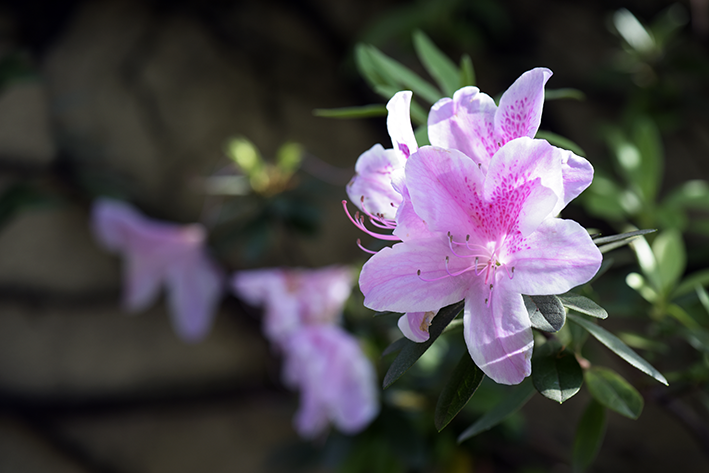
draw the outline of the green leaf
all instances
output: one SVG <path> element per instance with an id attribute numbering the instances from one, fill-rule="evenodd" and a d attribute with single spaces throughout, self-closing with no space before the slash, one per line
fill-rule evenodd
<path id="1" fill-rule="evenodd" d="M 359 107 L 348 107 L 328 109 L 314 109 L 313 114 L 320 117 L 344 119 L 363 118 L 382 116 L 386 116 L 388 112 L 384 104 L 373 104 Z"/>
<path id="2" fill-rule="evenodd" d="M 637 419 L 640 415 L 642 411 L 644 403 L 643 399 L 639 392 L 622 377 L 618 374 L 610 369 L 598 367 L 593 367 L 585 372 L 585 381 L 589 391 L 594 398 L 604 406 L 632 419 Z"/>
<path id="3" fill-rule="evenodd" d="M 602 319 L 609 317 L 607 311 L 591 300 L 576 293 L 569 292 L 558 296 L 563 306 L 581 313 Z"/>
<path id="4" fill-rule="evenodd" d="M 644 230 L 640 230 L 632 232 L 628 232 L 627 234 L 616 235 L 607 237 L 603 237 L 593 240 L 598 246 L 601 253 L 605 253 L 614 249 L 627 245 L 627 244 L 639 241 L 636 237 L 640 236 L 644 234 L 651 233 L 657 231 L 654 229 L 648 229 Z M 601 244 L 604 240 L 625 235 L 635 234 L 636 232 L 637 234 L 623 239 L 619 239 L 610 243 Z M 651 252 L 649 256 L 652 256 Z"/>
<path id="5" fill-rule="evenodd" d="M 699 299 L 707 314 L 709 314 L 709 295 L 702 285 L 697 284 L 695 287 L 695 290 Z"/>
<path id="6" fill-rule="evenodd" d="M 532 361 L 532 375 L 534 387 L 544 396 L 559 403 L 562 403 L 572 397 L 579 391 L 583 381 L 583 372 L 573 352 L 565 348 L 557 340 L 551 340 L 539 346 L 535 344 L 535 351 Z"/>
<path id="7" fill-rule="evenodd" d="M 655 379 L 663 384 L 668 385 L 667 381 L 664 376 L 617 337 L 605 329 L 579 315 L 571 313 L 567 315 L 573 322 L 581 326 L 585 329 L 599 341 L 631 365 Z"/>
<path id="8" fill-rule="evenodd" d="M 635 237 L 655 232 L 658 230 L 654 229 L 644 229 L 642 230 L 633 231 L 609 236 L 601 237 L 594 237 L 592 240 L 597 246 L 603 244 L 619 241 L 623 241 L 631 239 Z"/>
<path id="9" fill-rule="evenodd" d="M 466 350 L 439 396 L 436 407 L 434 420 L 436 428 L 439 432 L 449 424 L 450 422 L 470 400 L 474 394 L 484 378 L 484 373 L 476 366 L 467 350 Z"/>
<path id="10" fill-rule="evenodd" d="M 594 177 L 593 181 L 589 188 L 582 195 L 583 202 L 588 212 L 593 215 L 607 220 L 616 221 L 620 221 L 625 219 L 627 213 L 624 207 L 620 203 L 623 190 L 618 185 L 615 181 L 604 176 L 598 172 Z"/>
<path id="11" fill-rule="evenodd" d="M 385 77 L 389 78 L 387 82 L 391 85 L 396 85 L 402 88 L 411 90 L 422 99 L 432 104 L 441 98 L 442 94 L 433 86 L 408 68 L 397 61 L 387 56 L 374 46 L 368 45 L 367 49 L 376 71 Z M 394 83 L 390 82 L 393 77 Z"/>
<path id="12" fill-rule="evenodd" d="M 657 292 L 661 293 L 663 288 L 663 284 L 656 257 L 651 247 L 645 238 L 641 237 L 633 240 L 631 247 L 634 251 L 643 274 L 648 281 L 650 286 Z"/>
<path id="13" fill-rule="evenodd" d="M 705 209 L 709 209 L 709 183 L 704 180 L 691 180 L 686 182 L 668 195 L 663 202 L 664 206 L 677 208 L 678 207 Z"/>
<path id="14" fill-rule="evenodd" d="M 559 89 L 545 89 L 545 100 L 569 99 L 573 99 L 581 101 L 585 100 L 586 96 L 583 92 L 577 89 L 571 88 L 563 88 Z"/>
<path id="15" fill-rule="evenodd" d="M 666 293 L 673 289 L 684 272 L 686 265 L 686 252 L 681 233 L 676 229 L 669 229 L 660 233 L 655 239 L 651 247 L 656 260 L 657 265 L 658 279 L 661 285 L 661 289 Z"/>
<path id="16" fill-rule="evenodd" d="M 644 197 L 645 202 L 654 202 L 659 187 L 661 183 L 664 163 L 662 144 L 659 132 L 653 121 L 646 117 L 639 117 L 634 121 L 633 134 L 632 132 L 633 140 L 640 153 L 641 159 L 641 163 L 634 174 L 636 182 Z"/>
<path id="17" fill-rule="evenodd" d="M 520 384 L 512 389 L 505 398 L 489 411 L 480 418 L 463 432 L 459 436 L 457 440 L 460 443 L 480 433 L 488 430 L 500 423 L 506 418 L 517 411 L 529 401 L 533 395 L 535 391 L 533 384 L 530 379 L 526 379 Z"/>
<path id="18" fill-rule="evenodd" d="M 414 133 L 416 141 L 419 147 L 430 145 L 427 132 L 427 125 L 420 125 L 415 129 Z"/>
<path id="19" fill-rule="evenodd" d="M 672 294 L 670 299 L 674 299 L 689 293 L 693 291 L 696 285 L 706 286 L 709 285 L 709 269 L 705 269 L 691 274 L 684 279 L 675 289 Z"/>
<path id="20" fill-rule="evenodd" d="M 566 314 L 561 301 L 557 296 L 531 296 L 523 295 L 523 300 L 528 312 L 533 328 L 547 332 L 556 332 L 562 328 L 565 322 Z"/>
<path id="21" fill-rule="evenodd" d="M 461 311 L 464 305 L 464 301 L 461 301 L 441 309 L 433 319 L 429 329 L 429 338 L 426 342 L 419 343 L 403 338 L 402 347 L 399 353 L 392 363 L 384 377 L 383 384 L 383 388 L 387 388 L 407 371 L 423 354 L 441 334 L 446 327 Z"/>
<path id="22" fill-rule="evenodd" d="M 575 143 L 569 139 L 557 134 L 547 131 L 543 131 L 539 130 L 536 134 L 535 138 L 539 139 L 543 139 L 547 141 L 551 144 L 560 148 L 567 149 L 580 156 L 584 156 L 586 155 L 582 148 Z"/>
<path id="23" fill-rule="evenodd" d="M 411 343 L 415 343 L 405 337 L 401 337 L 393 342 L 388 346 L 384 349 L 381 356 L 383 357 L 401 350 L 407 345 L 411 342 Z"/>
<path id="24" fill-rule="evenodd" d="M 468 86 L 475 86 L 476 82 L 476 79 L 473 65 L 472 60 L 469 55 L 465 54 L 461 57 L 460 68 L 460 88 Z"/>
<path id="25" fill-rule="evenodd" d="M 606 425 L 606 409 L 598 402 L 592 399 L 589 403 L 581 417 L 576 432 L 573 449 L 572 460 L 572 471 L 576 473 L 580 473 L 586 470 L 594 461 L 599 451 L 605 435 Z"/>
<path id="26" fill-rule="evenodd" d="M 452 97 L 453 93 L 460 87 L 460 73 L 455 63 L 448 58 L 430 39 L 425 33 L 420 30 L 416 30 L 413 35 L 414 46 L 418 56 L 427 71 L 434 79 L 445 95 Z"/>
<path id="27" fill-rule="evenodd" d="M 377 86 L 396 86 L 396 81 L 390 77 L 384 78 L 379 72 L 372 58 L 368 48 L 365 44 L 359 43 L 355 46 L 355 61 L 360 74 L 373 90 Z"/>

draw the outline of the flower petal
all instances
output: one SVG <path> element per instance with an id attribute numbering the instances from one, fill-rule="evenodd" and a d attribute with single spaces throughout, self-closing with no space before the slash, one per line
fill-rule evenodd
<path id="1" fill-rule="evenodd" d="M 367 261 L 363 267 L 360 277 L 360 288 L 365 297 L 364 306 L 376 310 L 389 310 L 399 312 L 433 311 L 463 299 L 470 278 L 475 276 L 472 272 L 456 277 L 449 277 L 445 264 L 446 255 L 450 259 L 449 269 L 451 273 L 466 269 L 470 262 L 456 257 L 451 253 L 445 236 L 426 239 L 416 239 L 399 243 L 390 248 L 384 248 Z"/>
<path id="2" fill-rule="evenodd" d="M 415 211 L 408 191 L 408 187 L 403 187 L 403 199 L 397 211 L 396 218 L 396 227 L 392 234 L 404 241 L 414 238 L 427 238 L 433 235 L 426 224 L 422 219 Z"/>
<path id="3" fill-rule="evenodd" d="M 502 145 L 513 139 L 525 136 L 533 138 L 539 128 L 544 100 L 544 86 L 553 73 L 548 68 L 536 68 L 522 74 L 502 96 L 494 120 L 495 135 Z"/>
<path id="4" fill-rule="evenodd" d="M 381 145 L 376 144 L 358 158 L 355 168 L 356 173 L 347 186 L 346 190 L 351 201 L 358 207 L 368 213 L 390 219 L 394 218 L 402 197 L 392 186 L 392 172 L 403 168 L 405 162 L 394 149 L 385 150 Z"/>
<path id="5" fill-rule="evenodd" d="M 476 87 L 468 86 L 455 92 L 452 99 L 448 98 L 441 99 L 432 106 L 428 119 L 428 133 L 430 143 L 434 146 L 459 150 L 475 162 L 481 164 L 484 172 L 490 159 L 498 147 L 494 137 L 494 119 L 497 108 L 492 98 L 482 92 Z"/>
<path id="6" fill-rule="evenodd" d="M 468 233 L 475 233 L 478 226 L 472 219 L 469 209 L 476 204 L 483 187 L 484 176 L 478 165 L 459 151 L 425 146 L 412 156 L 406 164 L 406 178 L 415 213 L 421 217 L 431 231 L 446 233 L 450 231 L 458 241 L 462 241 Z"/>
<path id="7" fill-rule="evenodd" d="M 553 214 L 557 215 L 569 202 L 575 198 L 589 186 L 593 180 L 594 170 L 590 162 L 584 158 L 576 155 L 570 151 L 566 150 L 561 150 L 562 156 L 562 171 L 564 186 L 563 198 L 558 202 Z"/>
<path id="8" fill-rule="evenodd" d="M 578 285 L 588 282 L 596 273 L 600 267 L 602 260 L 601 253 L 591 239 L 586 230 L 574 221 L 555 218 L 549 218 L 540 225 L 535 232 L 523 240 L 522 246 L 514 253 L 507 256 L 507 265 L 514 268 L 513 278 L 508 283 L 522 294 L 533 295 L 542 295 L 561 294 Z"/>
<path id="9" fill-rule="evenodd" d="M 506 384 L 517 384 L 531 374 L 531 360 L 533 345 L 533 338 L 530 321 L 521 294 L 512 291 L 503 283 L 498 283 L 492 291 L 492 300 L 487 303 L 486 299 L 490 297 L 490 291 L 486 284 L 473 284 L 466 295 L 464 314 L 464 336 L 471 358 L 483 372 L 497 383 Z"/>
<path id="10" fill-rule="evenodd" d="M 398 321 L 398 326 L 405 337 L 417 343 L 424 342 L 430 338 L 429 329 L 431 322 L 437 311 L 430 311 L 426 312 L 409 312 L 401 316 Z"/>
<path id="11" fill-rule="evenodd" d="M 406 159 L 419 148 L 418 147 L 411 123 L 410 112 L 410 103 L 413 95 L 411 91 L 399 91 L 389 101 L 386 107 L 388 111 L 387 122 L 387 128 L 393 145 L 393 149 L 399 154 L 401 158 Z"/>
<path id="12" fill-rule="evenodd" d="M 201 340 L 209 333 L 223 290 L 223 276 L 214 263 L 204 253 L 199 247 L 192 257 L 183 259 L 170 266 L 167 273 L 168 295 L 168 301 L 174 329 L 183 340 L 190 342 L 196 342 Z"/>

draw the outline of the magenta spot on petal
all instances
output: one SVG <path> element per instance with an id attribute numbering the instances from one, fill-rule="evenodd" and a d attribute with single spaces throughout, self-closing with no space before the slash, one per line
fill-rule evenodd
<path id="1" fill-rule="evenodd" d="M 407 145 L 402 143 L 400 143 L 398 144 L 399 150 L 403 152 L 406 158 L 408 158 L 410 155 L 410 151 Z"/>

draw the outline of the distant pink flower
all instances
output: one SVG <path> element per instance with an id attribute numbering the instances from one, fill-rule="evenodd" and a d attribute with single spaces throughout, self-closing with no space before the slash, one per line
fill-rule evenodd
<path id="1" fill-rule="evenodd" d="M 121 254 L 124 260 L 123 269 L 124 276 L 123 305 L 128 311 L 135 312 L 143 310 L 155 302 L 163 285 L 167 287 L 167 300 L 174 328 L 180 337 L 187 341 L 194 342 L 203 339 L 209 331 L 223 291 L 223 275 L 205 251 L 206 232 L 200 224 L 182 225 L 149 219 L 127 203 L 101 197 L 94 204 L 92 210 L 92 229 L 99 243 L 107 250 Z"/>
<path id="2" fill-rule="evenodd" d="M 285 358 L 283 373 L 284 381 L 287 385 L 300 390 L 300 406 L 294 420 L 296 429 L 300 435 L 306 438 L 312 438 L 324 433 L 330 421 L 341 431 L 348 434 L 354 434 L 364 429 L 378 414 L 379 408 L 376 374 L 371 363 L 362 352 L 355 338 L 337 326 L 317 324 L 304 327 L 287 337 L 283 346 Z"/>
<path id="3" fill-rule="evenodd" d="M 435 311 L 465 298 L 464 333 L 469 352 L 477 365 L 493 380 L 506 384 L 517 384 L 531 373 L 532 336 L 531 323 L 521 295 L 559 294 L 590 280 L 600 267 L 601 255 L 585 230 L 575 222 L 554 217 L 556 209 L 564 206 L 563 151 L 543 141 L 524 137 L 510 141 L 497 151 L 489 163 L 486 173 L 469 157 L 454 149 L 422 147 L 408 159 L 405 171 L 407 185 L 415 212 L 427 225 L 432 237 L 410 239 L 381 250 L 364 265 L 360 278 L 360 287 L 365 297 L 365 305 L 371 309 L 413 313 Z"/>
<path id="4" fill-rule="evenodd" d="M 319 269 L 291 269 L 283 268 L 250 270 L 237 272 L 232 279 L 232 285 L 237 295 L 250 304 L 256 306 L 264 306 L 264 332 L 271 341 L 278 343 L 296 330 L 303 326 L 317 324 L 334 324 L 339 323 L 345 302 L 349 298 L 354 281 L 350 268 L 342 266 L 332 266 Z"/>
<path id="5" fill-rule="evenodd" d="M 301 392 L 300 407 L 294 421 L 296 429 L 303 437 L 312 438 L 324 432 L 330 422 L 345 433 L 355 433 L 365 428 L 378 413 L 378 392 L 376 386 L 376 374 L 370 362 L 362 352 L 355 338 L 338 326 L 344 305 L 351 292 L 353 277 L 349 267 L 333 266 L 320 269 L 289 269 L 283 268 L 242 271 L 235 274 L 232 283 L 235 293 L 249 304 L 264 306 L 264 333 L 284 355 L 283 379 L 285 384 Z"/>

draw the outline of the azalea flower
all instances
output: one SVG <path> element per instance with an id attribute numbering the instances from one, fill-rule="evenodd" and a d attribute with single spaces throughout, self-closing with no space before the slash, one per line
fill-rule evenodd
<path id="1" fill-rule="evenodd" d="M 209 331 L 223 290 L 223 275 L 205 251 L 206 231 L 200 224 L 182 225 L 149 219 L 128 204 L 112 199 L 102 198 L 94 202 L 92 210 L 92 229 L 97 240 L 106 250 L 121 254 L 124 259 L 123 272 L 123 304 L 125 309 L 131 312 L 142 311 L 155 302 L 163 285 L 167 287 L 167 300 L 173 325 L 178 335 L 186 341 L 195 342 L 204 338 Z"/>
<path id="2" fill-rule="evenodd" d="M 330 421 L 341 431 L 347 434 L 354 434 L 364 429 L 376 416 L 379 410 L 376 374 L 371 363 L 365 356 L 354 338 L 338 326 L 318 324 L 304 327 L 288 337 L 283 345 L 285 358 L 283 373 L 284 382 L 291 387 L 299 389 L 301 398 L 299 409 L 294 419 L 295 428 L 300 435 L 306 438 L 312 438 L 324 433 Z"/>
<path id="3" fill-rule="evenodd" d="M 263 269 L 237 272 L 233 278 L 232 284 L 236 294 L 251 305 L 264 305 L 264 332 L 269 339 L 284 355 L 283 379 L 285 384 L 301 392 L 300 406 L 294 420 L 296 430 L 305 438 L 313 438 L 324 432 L 331 422 L 344 433 L 355 433 L 365 428 L 378 413 L 376 373 L 354 338 L 338 326 L 343 307 L 351 292 L 353 282 L 351 269 L 341 266 L 333 266 L 320 269 Z"/>
<path id="4" fill-rule="evenodd" d="M 353 277 L 350 268 L 342 266 L 331 266 L 319 269 L 287 269 L 283 268 L 251 270 L 237 272 L 232 279 L 232 285 L 237 295 L 248 303 L 255 306 L 264 306 L 264 331 L 269 340 L 277 344 L 302 326 L 318 324 L 337 324 L 340 320 L 343 307 L 351 292 Z"/>
<path id="5" fill-rule="evenodd" d="M 567 196 L 563 174 L 564 151 L 550 145 L 545 141 L 524 137 L 511 140 L 500 148 L 489 162 L 487 172 L 472 159 L 458 150 L 427 146 L 412 154 L 405 166 L 405 177 L 414 210 L 427 225 L 432 236 L 409 239 L 378 252 L 364 265 L 360 278 L 360 287 L 365 297 L 365 305 L 371 309 L 413 313 L 433 312 L 465 298 L 464 335 L 472 359 L 491 379 L 504 384 L 517 384 L 531 373 L 532 336 L 531 323 L 521 295 L 557 295 L 590 280 L 600 267 L 601 255 L 585 230 L 575 222 L 554 217 L 557 210 L 564 207 Z"/>

